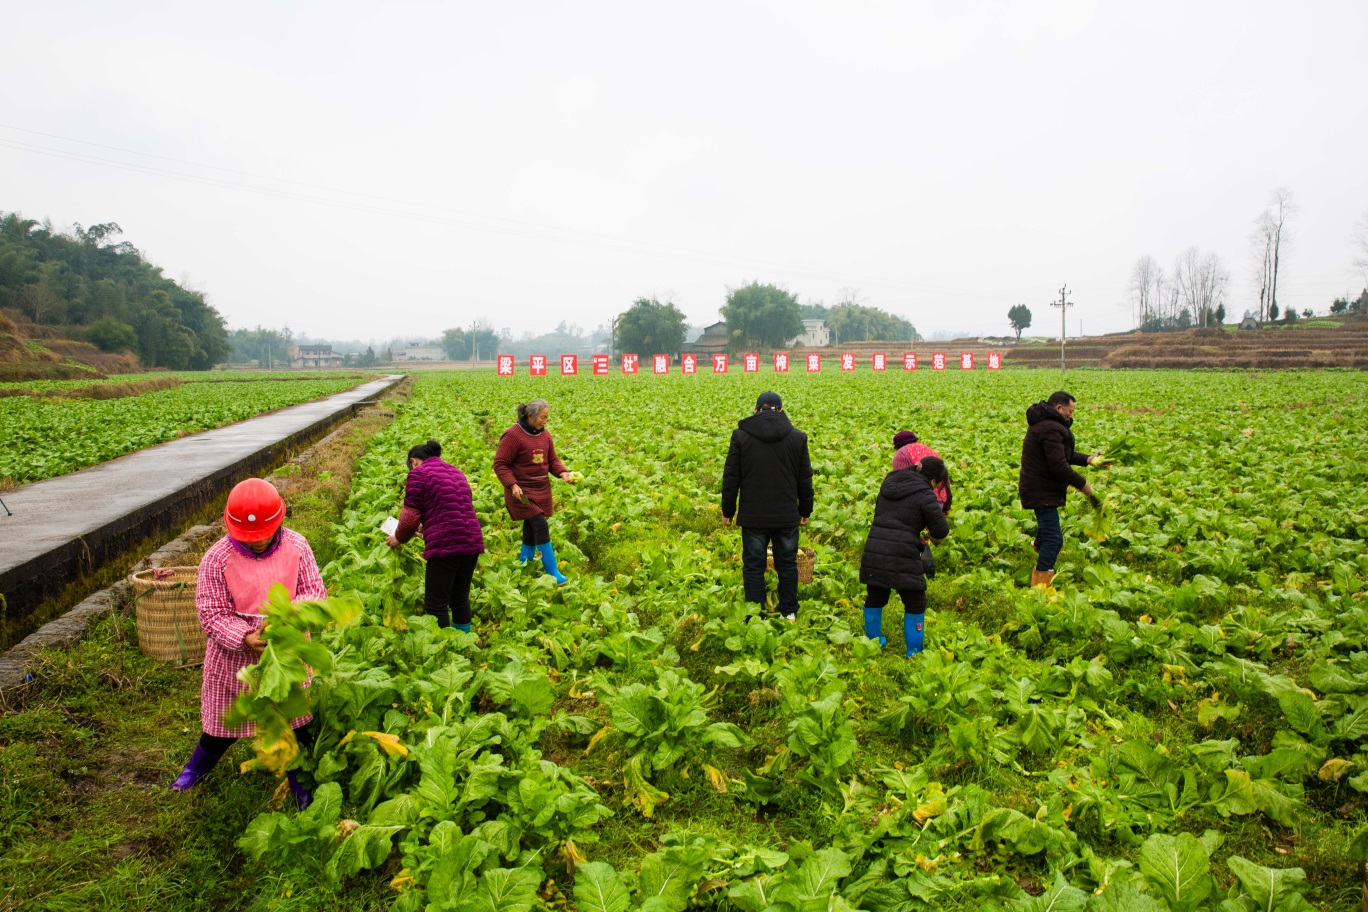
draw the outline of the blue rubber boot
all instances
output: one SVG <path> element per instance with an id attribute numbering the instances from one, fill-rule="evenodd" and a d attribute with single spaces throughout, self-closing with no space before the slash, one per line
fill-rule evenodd
<path id="1" fill-rule="evenodd" d="M 922 651 L 924 643 L 924 614 L 908 614 L 904 613 L 904 630 L 907 649 L 906 656 L 909 657 Z"/>
<path id="2" fill-rule="evenodd" d="M 468 622 L 466 623 L 453 623 L 451 626 L 455 629 L 457 629 L 465 633 L 470 633 L 472 624 Z"/>
<path id="3" fill-rule="evenodd" d="M 522 544 L 519 555 L 519 562 L 524 564 L 533 558 L 536 550 L 535 545 Z"/>
<path id="4" fill-rule="evenodd" d="M 882 647 L 888 641 L 881 633 L 883 608 L 866 607 L 863 608 L 864 620 L 864 632 L 866 637 L 872 640 L 877 640 Z"/>
<path id="5" fill-rule="evenodd" d="M 542 555 L 542 563 L 545 570 L 556 579 L 557 585 L 563 585 L 569 582 L 568 578 L 559 571 L 554 547 L 550 542 L 536 546 Z"/>

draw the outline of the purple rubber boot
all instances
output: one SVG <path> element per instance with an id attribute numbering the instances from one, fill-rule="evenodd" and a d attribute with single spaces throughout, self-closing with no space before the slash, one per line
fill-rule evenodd
<path id="1" fill-rule="evenodd" d="M 212 770 L 220 758 L 212 755 L 197 743 L 190 759 L 171 786 L 172 790 L 186 790 L 194 786 Z"/>
<path id="2" fill-rule="evenodd" d="M 291 792 L 300 810 L 307 809 L 311 803 L 312 799 L 311 791 L 303 786 L 298 779 L 298 774 L 296 770 L 289 770 L 286 774 L 287 781 Z"/>

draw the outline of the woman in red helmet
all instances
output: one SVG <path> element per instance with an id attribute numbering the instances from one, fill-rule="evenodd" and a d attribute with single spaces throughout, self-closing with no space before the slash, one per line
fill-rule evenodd
<path id="1" fill-rule="evenodd" d="M 266 645 L 261 634 L 263 619 L 261 608 L 274 584 L 282 584 L 293 600 L 315 600 L 328 596 L 313 554 L 304 536 L 282 527 L 286 504 L 272 485 L 263 479 L 248 479 L 235 486 L 228 497 L 223 519 L 228 533 L 208 550 L 199 564 L 196 597 L 198 614 L 207 638 L 201 696 L 202 734 L 188 763 L 171 787 L 182 791 L 198 783 L 217 763 L 236 739 L 256 735 L 254 723 L 229 728 L 221 721 L 224 713 L 247 687 L 236 676 L 241 669 L 256 664 Z M 300 808 L 307 805 L 311 796 L 290 770 L 287 774 L 291 790 Z M 308 715 L 290 721 L 303 748 L 307 748 L 313 739 L 304 727 L 313 718 Z"/>

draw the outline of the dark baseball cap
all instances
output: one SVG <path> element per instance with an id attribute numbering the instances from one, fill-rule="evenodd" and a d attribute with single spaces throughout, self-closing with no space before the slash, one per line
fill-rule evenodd
<path id="1" fill-rule="evenodd" d="M 782 401 L 780 396 L 776 392 L 768 391 L 761 394 L 758 398 L 756 404 L 756 409 L 767 408 L 782 408 Z"/>

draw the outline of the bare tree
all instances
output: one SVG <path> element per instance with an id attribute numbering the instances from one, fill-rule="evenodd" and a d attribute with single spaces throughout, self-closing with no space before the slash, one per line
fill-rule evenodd
<path id="1" fill-rule="evenodd" d="M 1213 253 L 1203 256 L 1197 247 L 1188 247 L 1176 259 L 1173 279 L 1176 302 L 1174 318 L 1180 320 L 1182 310 L 1186 310 L 1194 323 L 1204 327 L 1212 323 L 1216 309 L 1224 304 L 1229 286 L 1230 275 L 1217 255 Z"/>
<path id="2" fill-rule="evenodd" d="M 1128 288 L 1133 312 L 1134 324 L 1137 328 L 1157 316 L 1161 306 L 1163 277 L 1163 272 L 1157 261 L 1147 254 L 1138 259 L 1133 267 Z"/>
<path id="3" fill-rule="evenodd" d="M 1199 311 L 1203 265 L 1201 254 L 1197 247 L 1193 246 L 1187 248 L 1178 255 L 1174 265 L 1173 284 L 1176 295 L 1176 303 L 1180 311 L 1185 309 L 1193 320 L 1199 321 Z"/>
<path id="4" fill-rule="evenodd" d="M 1273 241 L 1275 230 L 1270 214 L 1266 211 L 1255 220 L 1255 229 L 1251 236 L 1253 276 L 1259 283 L 1259 295 L 1258 318 L 1261 323 L 1265 321 L 1269 310 L 1273 259 Z"/>
<path id="5" fill-rule="evenodd" d="M 1230 279 L 1230 275 L 1217 255 L 1213 253 L 1203 258 L 1201 265 L 1199 291 L 1200 291 L 1201 325 L 1206 326 L 1212 323 L 1218 310 L 1223 314 Z"/>
<path id="6" fill-rule="evenodd" d="M 1267 262 L 1264 268 L 1267 292 L 1267 310 L 1272 311 L 1277 305 L 1277 292 L 1280 264 L 1284 246 L 1290 241 L 1289 221 L 1299 211 L 1289 188 L 1281 187 L 1273 191 L 1267 208 L 1257 221 L 1256 236 L 1262 236 L 1264 240 L 1265 255 Z M 1264 308 L 1261 302 L 1261 321 Z"/>
<path id="7" fill-rule="evenodd" d="M 1354 240 L 1355 254 L 1353 265 L 1362 272 L 1365 283 L 1368 284 L 1368 211 L 1355 226 Z"/>

